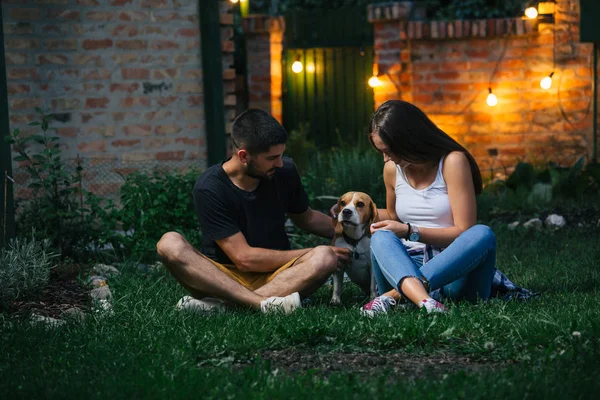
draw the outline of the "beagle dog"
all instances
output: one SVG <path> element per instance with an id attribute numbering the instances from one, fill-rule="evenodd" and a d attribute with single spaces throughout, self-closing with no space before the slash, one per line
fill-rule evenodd
<path id="1" fill-rule="evenodd" d="M 331 301 L 331 305 L 340 305 L 344 272 L 348 275 L 351 281 L 359 285 L 366 294 L 372 299 L 377 296 L 375 279 L 372 272 L 370 252 L 370 225 L 378 219 L 376 205 L 368 195 L 362 192 L 348 192 L 340 197 L 337 204 L 338 208 L 338 215 L 332 219 L 336 230 L 332 245 L 338 247 L 347 248 L 352 251 L 351 262 L 344 267 L 337 270 L 333 275 L 333 293 Z"/>

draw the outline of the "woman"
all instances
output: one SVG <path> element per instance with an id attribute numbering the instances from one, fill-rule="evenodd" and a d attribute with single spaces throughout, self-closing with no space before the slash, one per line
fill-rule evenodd
<path id="1" fill-rule="evenodd" d="M 384 157 L 384 180 L 386 188 L 386 210 L 380 210 L 380 219 L 386 219 L 371 225 L 371 253 L 373 269 L 377 281 L 379 296 L 361 308 L 361 313 L 369 317 L 384 313 L 402 297 L 430 312 L 446 312 L 446 307 L 429 295 L 438 288 L 443 297 L 455 300 L 466 299 L 470 301 L 489 298 L 495 269 L 496 243 L 494 233 L 485 225 L 476 225 L 476 195 L 482 191 L 481 174 L 475 161 L 468 151 L 440 129 L 417 107 L 404 101 L 390 100 L 381 105 L 371 119 L 369 138 L 372 144 Z"/>

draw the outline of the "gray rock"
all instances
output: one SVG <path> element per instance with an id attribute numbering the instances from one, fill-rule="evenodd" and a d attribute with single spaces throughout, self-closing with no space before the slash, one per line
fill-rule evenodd
<path id="1" fill-rule="evenodd" d="M 564 217 L 556 214 L 551 214 L 545 219 L 544 223 L 547 228 L 552 229 L 558 229 L 562 228 L 566 225 L 566 221 Z"/>
<path id="2" fill-rule="evenodd" d="M 108 276 L 109 277 L 115 276 L 120 274 L 120 272 L 113 266 L 108 265 L 104 264 L 96 264 L 93 268 L 92 270 L 95 274 Z"/>
<path id="3" fill-rule="evenodd" d="M 509 224 L 508 225 L 509 230 L 515 230 L 519 225 L 520 224 L 519 221 L 514 221 L 516 222 L 513 222 Z"/>
<path id="4" fill-rule="evenodd" d="M 30 322 L 33 324 L 45 324 L 47 327 L 52 328 L 60 327 L 66 323 L 66 321 L 36 314 L 32 314 L 30 318 Z"/>
<path id="5" fill-rule="evenodd" d="M 98 288 L 96 287 L 108 286 L 108 282 L 107 284 L 108 279 L 106 277 L 98 275 L 93 275 L 88 278 L 88 284 L 93 287 Z"/>
<path id="6" fill-rule="evenodd" d="M 537 218 L 533 218 L 523 224 L 523 227 L 529 229 L 541 230 L 543 226 L 543 224 L 541 220 Z"/>
<path id="7" fill-rule="evenodd" d="M 107 286 L 102 286 L 91 290 L 90 295 L 94 300 L 107 300 L 112 298 L 112 294 L 109 287 Z"/>
<path id="8" fill-rule="evenodd" d="M 84 322 L 83 321 L 85 320 L 85 316 L 84 312 L 80 309 L 76 307 L 71 307 L 63 312 L 63 314 L 66 318 Z"/>

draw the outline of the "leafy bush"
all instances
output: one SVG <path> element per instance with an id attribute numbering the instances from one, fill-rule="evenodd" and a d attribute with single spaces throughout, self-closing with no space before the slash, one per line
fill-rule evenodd
<path id="1" fill-rule="evenodd" d="M 46 285 L 49 279 L 52 261 L 57 255 L 50 251 L 50 239 L 37 240 L 33 232 L 30 238 L 16 238 L 9 241 L 6 248 L 0 248 L 0 305 L 25 297 L 33 293 Z"/>
<path id="2" fill-rule="evenodd" d="M 98 201 L 93 194 L 82 190 L 82 166 L 80 160 L 74 169 L 67 166 L 62 159 L 62 153 L 59 143 L 60 138 L 50 134 L 50 124 L 54 116 L 36 108 L 40 121 L 30 122 L 29 126 L 39 126 L 43 133 L 23 137 L 19 129 L 15 129 L 12 134 L 5 138 L 8 143 L 13 144 L 18 153 L 13 160 L 21 163 L 30 176 L 28 187 L 33 190 L 34 198 L 24 203 L 18 215 L 17 228 L 20 232 L 36 231 L 39 237 L 49 238 L 52 247 L 58 251 L 62 257 L 78 258 L 87 252 L 87 247 L 99 233 L 94 225 L 96 217 L 87 206 L 88 201 Z"/>
<path id="3" fill-rule="evenodd" d="M 375 151 L 369 147 L 354 147 L 340 148 L 314 154 L 308 167 L 303 175 L 302 180 L 311 201 L 315 208 L 328 210 L 332 203 L 332 199 L 338 197 L 348 191 L 362 191 L 370 195 L 380 208 L 385 206 L 385 189 L 383 181 L 383 158 Z M 329 196 L 321 200 L 319 199 L 323 196 Z"/>
<path id="4" fill-rule="evenodd" d="M 600 164 L 591 164 L 585 165 L 585 160 L 582 156 L 570 167 L 562 167 L 553 162 L 548 163 L 542 167 L 535 167 L 532 163 L 520 162 L 506 180 L 497 180 L 487 185 L 478 200 L 479 215 L 484 218 L 490 218 L 496 213 L 503 211 L 535 212 L 561 203 L 582 201 L 587 198 L 597 196 L 600 186 Z"/>
<path id="5" fill-rule="evenodd" d="M 186 237 L 194 246 L 199 246 L 201 239 L 201 235 L 194 209 L 192 194 L 193 187 L 200 172 L 197 168 L 184 172 L 177 171 L 167 172 L 156 170 L 151 173 L 135 172 L 125 177 L 125 182 L 120 190 L 121 208 L 110 212 L 112 223 L 118 222 L 123 233 L 117 233 L 109 240 L 114 243 L 114 247 L 120 249 L 126 257 L 132 256 L 145 261 L 151 261 L 155 259 L 156 253 L 156 244 L 163 234 L 169 231 L 177 231 Z M 117 225 L 107 226 L 105 230 L 117 229 Z"/>

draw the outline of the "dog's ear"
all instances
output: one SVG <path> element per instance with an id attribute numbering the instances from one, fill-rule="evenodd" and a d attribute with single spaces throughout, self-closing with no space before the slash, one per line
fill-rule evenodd
<path id="1" fill-rule="evenodd" d="M 375 222 L 379 221 L 377 207 L 375 203 L 371 200 L 370 205 L 370 220 L 369 225 Z"/>
<path id="2" fill-rule="evenodd" d="M 341 223 L 339 222 L 337 218 L 333 218 L 332 216 L 332 219 L 335 231 L 335 237 L 337 237 L 341 236 L 343 231 L 343 227 Z"/>

